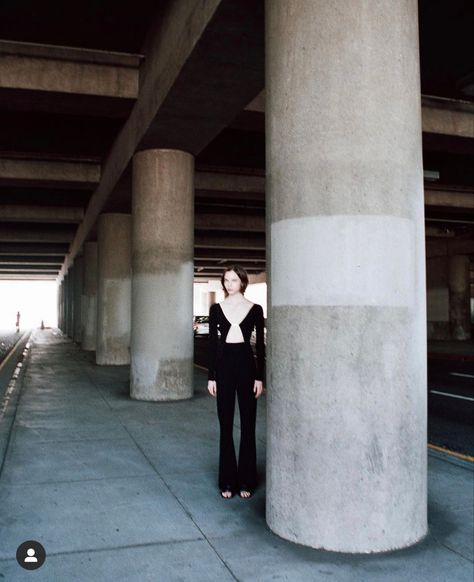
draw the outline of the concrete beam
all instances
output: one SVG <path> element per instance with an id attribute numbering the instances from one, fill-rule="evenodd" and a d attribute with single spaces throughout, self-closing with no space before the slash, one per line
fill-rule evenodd
<path id="1" fill-rule="evenodd" d="M 4 255 L 0 254 L 0 265 L 4 265 L 17 264 L 34 266 L 35 265 L 41 265 L 55 267 L 60 268 L 62 264 L 64 257 L 53 257 L 43 256 L 31 257 L 27 257 L 20 255 Z"/>
<path id="2" fill-rule="evenodd" d="M 426 241 L 426 258 L 431 258 L 452 255 L 474 255 L 474 240 L 466 238 L 465 239 L 457 238 L 452 238 L 450 239 L 431 239 Z"/>
<path id="3" fill-rule="evenodd" d="M 428 96 L 422 96 L 422 132 L 464 137 L 474 138 L 474 106 L 472 102 Z M 265 113 L 265 91 L 263 91 L 247 105 L 245 109 L 247 111 Z"/>
<path id="4" fill-rule="evenodd" d="M 116 184 L 138 148 L 160 147 L 180 149 L 196 155 L 215 137 L 262 87 L 264 78 L 263 23 L 263 4 L 247 0 L 176 0 L 167 4 L 157 23 L 151 26 L 145 49 L 147 57 L 141 68 L 139 96 L 132 112 L 113 145 L 103 167 L 101 182 L 90 202 L 83 222 L 73 242 L 67 264 L 72 261 L 82 246 Z M 235 45 L 240 43 L 239 51 L 235 51 Z M 219 79 L 219 91 L 214 90 Z M 240 42 L 245 35 L 246 43 Z"/>
<path id="5" fill-rule="evenodd" d="M 195 205 L 209 204 L 223 206 L 234 206 L 237 204 L 241 206 L 254 206 L 263 208 L 265 203 L 265 192 L 239 192 L 216 190 L 195 190 Z"/>
<path id="6" fill-rule="evenodd" d="M 0 205 L 0 221 L 7 222 L 36 222 L 59 223 L 80 223 L 84 215 L 84 209 L 77 207 L 49 206 L 34 206 L 12 205 Z"/>
<path id="7" fill-rule="evenodd" d="M 202 270 L 204 271 L 199 271 L 194 273 L 194 279 L 196 282 L 200 282 L 200 279 L 220 279 L 220 276 L 222 271 L 216 271 Z M 258 275 L 259 273 L 255 272 L 257 273 L 249 273 L 250 276 L 250 274 L 254 275 Z"/>
<path id="8" fill-rule="evenodd" d="M 474 209 L 474 192 L 457 191 L 428 189 L 425 187 L 424 195 L 425 205 L 432 206 L 438 206 L 463 209 Z"/>
<path id="9" fill-rule="evenodd" d="M 434 217 L 426 217 L 425 220 L 426 223 L 439 223 L 450 226 L 457 225 L 474 225 L 474 216 L 470 216 L 466 218 L 456 218 L 444 217 L 440 218 Z"/>
<path id="10" fill-rule="evenodd" d="M 0 242 L 0 254 L 4 256 L 7 255 L 20 255 L 30 257 L 45 255 L 52 257 L 57 257 L 64 259 L 65 255 L 68 251 L 69 245 L 66 243 L 41 243 L 35 242 L 31 243 L 27 242 L 26 243 L 18 242 Z"/>
<path id="11" fill-rule="evenodd" d="M 260 176 L 231 175 L 227 174 L 217 174 L 198 172 L 195 178 L 195 203 L 220 202 L 224 204 L 232 201 L 259 202 L 265 202 L 265 178 Z M 442 189 L 433 189 L 425 184 L 425 205 L 444 206 L 463 208 L 474 208 L 474 192 L 468 191 Z"/>
<path id="12" fill-rule="evenodd" d="M 226 232 L 233 231 L 258 232 L 265 233 L 265 217 L 261 216 L 234 214 L 222 214 L 200 213 L 195 215 L 195 229 L 207 230 L 226 231 Z"/>
<path id="13" fill-rule="evenodd" d="M 140 144 L 140 150 L 154 147 L 180 149 L 196 155 L 217 135 L 222 131 L 243 108 L 264 86 L 264 48 L 263 44 L 264 26 L 264 2 L 252 0 L 221 0 L 212 17 L 162 104 Z M 215 83 L 218 78 L 218 91 Z"/>
<path id="14" fill-rule="evenodd" d="M 422 96 L 422 128 L 423 132 L 461 137 L 474 138 L 474 103 L 436 97 Z"/>
<path id="15" fill-rule="evenodd" d="M 258 250 L 265 250 L 265 235 L 260 233 L 240 233 L 236 236 L 232 237 L 226 236 L 221 233 L 217 235 L 198 232 L 195 235 L 194 243 L 195 249 L 204 248 L 215 248 L 220 250 L 221 253 L 223 249 Z"/>
<path id="16" fill-rule="evenodd" d="M 194 267 L 195 271 L 200 273 L 202 271 L 218 273 L 222 273 L 223 269 L 223 265 L 215 265 L 211 264 L 197 265 L 195 263 Z M 249 272 L 261 272 L 265 270 L 265 264 L 258 265 L 254 265 L 248 264 L 244 268 Z"/>
<path id="17" fill-rule="evenodd" d="M 203 268 L 222 269 L 224 264 L 233 262 L 235 262 L 231 260 L 225 261 L 217 261 L 208 259 L 206 260 L 198 260 L 194 259 L 194 268 Z M 264 270 L 266 265 L 265 261 L 255 261 L 254 259 L 242 258 L 238 261 L 247 269 L 255 269 Z"/>
<path id="18" fill-rule="evenodd" d="M 59 93 L 133 99 L 138 95 L 139 74 L 138 69 L 142 56 L 116 53 L 102 51 L 5 41 L 0 41 L 0 90 L 5 89 L 24 90 L 40 92 Z"/>
<path id="19" fill-rule="evenodd" d="M 0 272 L 19 272 L 23 273 L 27 272 L 38 273 L 53 273 L 57 274 L 59 272 L 60 266 L 54 267 L 46 265 L 38 265 L 30 266 L 32 265 L 14 264 L 4 265 L 0 264 Z"/>
<path id="20" fill-rule="evenodd" d="M 69 206 L 79 208 L 86 208 L 93 186 L 74 188 L 61 188 L 57 187 L 49 188 L 44 188 L 40 186 L 24 187 L 5 187 L 0 189 L 0 204 L 5 205 L 18 205 L 35 206 L 45 204 L 49 206 Z"/>
<path id="21" fill-rule="evenodd" d="M 73 239 L 74 231 L 70 229 L 62 229 L 58 228 L 54 229 L 50 227 L 37 225 L 19 226 L 12 224 L 0 224 L 0 241 L 16 243 L 25 242 L 34 243 L 38 242 L 43 243 L 51 242 L 56 243 L 69 243 Z"/>
<path id="22" fill-rule="evenodd" d="M 454 238 L 455 234 L 450 231 L 446 231 L 446 229 L 442 227 L 438 227 L 429 225 L 425 225 L 425 237 L 445 238 L 447 239 Z"/>
<path id="23" fill-rule="evenodd" d="M 0 280 L 49 280 L 54 281 L 58 278 L 56 274 L 37 274 L 31 273 L 27 274 L 9 273 L 0 273 Z"/>
<path id="24" fill-rule="evenodd" d="M 17 89 L 0 89 L 0 109 L 5 112 L 12 111 L 20 111 L 40 113 L 52 113 L 56 115 L 73 115 L 94 117 L 126 119 L 132 109 L 135 100 L 122 98 L 62 93 L 54 93 Z"/>
<path id="25" fill-rule="evenodd" d="M 251 111 L 263 113 L 265 112 L 265 90 L 264 90 L 256 96 L 245 108 L 246 111 Z"/>
<path id="26" fill-rule="evenodd" d="M 237 249 L 228 249 L 224 251 L 220 249 L 208 248 L 196 248 L 194 254 L 194 260 L 206 259 L 222 261 L 223 262 L 231 261 L 238 262 L 242 260 L 248 260 L 265 261 L 265 250 L 252 251 L 248 250 L 244 252 Z"/>
<path id="27" fill-rule="evenodd" d="M 265 193 L 265 176 L 254 176 L 235 174 L 226 174 L 196 171 L 194 186 L 196 192 L 200 190 L 207 191 L 249 193 Z"/>
<path id="28" fill-rule="evenodd" d="M 57 188 L 71 187 L 78 188 L 91 188 L 100 181 L 100 165 L 90 162 L 80 162 L 56 160 L 47 160 L 4 158 L 0 158 L 0 185 L 56 187 Z"/>

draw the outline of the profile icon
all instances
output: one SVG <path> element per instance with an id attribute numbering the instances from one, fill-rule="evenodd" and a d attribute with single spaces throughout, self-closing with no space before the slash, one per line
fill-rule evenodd
<path id="1" fill-rule="evenodd" d="M 46 558 L 45 548 L 38 542 L 34 540 L 27 540 L 18 546 L 16 556 L 18 564 L 23 568 L 29 570 L 39 569 L 43 564 Z"/>
<path id="2" fill-rule="evenodd" d="M 28 548 L 27 551 L 27 556 L 24 560 L 25 563 L 36 563 L 39 561 L 38 560 L 35 556 L 35 549 L 33 548 Z"/>

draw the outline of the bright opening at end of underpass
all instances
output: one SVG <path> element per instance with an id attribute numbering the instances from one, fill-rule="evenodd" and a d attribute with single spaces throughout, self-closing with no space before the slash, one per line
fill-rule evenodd
<path id="1" fill-rule="evenodd" d="M 6 330 L 15 329 L 17 320 L 17 313 L 20 312 L 20 329 L 41 327 L 42 320 L 45 327 L 57 327 L 57 285 L 55 281 L 29 281 L 1 280 L 0 285 L 0 329 Z"/>

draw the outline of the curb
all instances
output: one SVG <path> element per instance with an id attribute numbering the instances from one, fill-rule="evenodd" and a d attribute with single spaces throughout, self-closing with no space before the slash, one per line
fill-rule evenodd
<path id="1" fill-rule="evenodd" d="M 428 443 L 428 455 L 464 468 L 474 472 L 474 458 L 470 456 L 457 453 L 446 448 L 435 445 Z"/>
<path id="2" fill-rule="evenodd" d="M 10 441 L 13 424 L 16 416 L 18 401 L 22 390 L 23 382 L 28 356 L 30 352 L 31 342 L 31 331 L 24 334 L 17 342 L 3 362 L 2 365 L 14 354 L 19 347 L 23 344 L 23 349 L 22 354 L 12 374 L 1 401 L 0 406 L 0 478 L 3 468 Z"/>

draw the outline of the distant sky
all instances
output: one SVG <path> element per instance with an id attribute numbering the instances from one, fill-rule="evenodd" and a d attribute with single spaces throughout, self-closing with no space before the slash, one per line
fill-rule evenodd
<path id="1" fill-rule="evenodd" d="M 45 326 L 57 327 L 57 285 L 55 281 L 14 281 L 0 280 L 0 329 L 7 330 L 15 328 L 17 310 L 21 313 L 20 327 L 23 328 L 39 327 L 43 319 Z"/>

